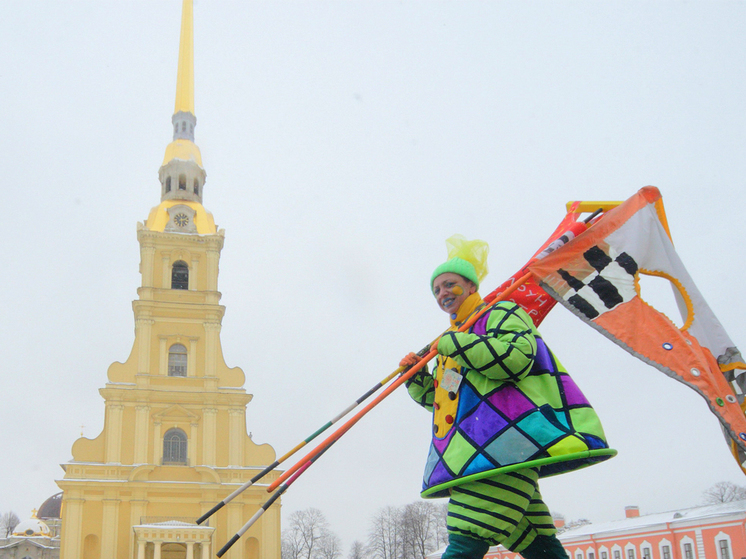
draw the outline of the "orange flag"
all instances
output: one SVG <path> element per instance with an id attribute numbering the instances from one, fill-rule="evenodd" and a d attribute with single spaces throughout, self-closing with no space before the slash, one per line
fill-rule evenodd
<path id="1" fill-rule="evenodd" d="M 587 323 L 629 352 L 698 392 L 707 402 L 712 412 L 718 417 L 743 469 L 746 456 L 746 417 L 743 412 L 746 387 L 746 365 L 741 355 L 699 292 L 674 249 L 668 230 L 660 192 L 654 187 L 645 187 L 628 200 L 610 211 L 595 225 L 565 245 L 528 267 L 545 291 Z M 684 324 L 680 329 L 667 317 L 640 298 L 639 273 L 667 278 L 673 286 Z"/>

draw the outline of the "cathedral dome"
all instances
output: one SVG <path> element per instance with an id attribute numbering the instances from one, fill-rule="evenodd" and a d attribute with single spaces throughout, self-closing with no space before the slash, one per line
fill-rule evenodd
<path id="1" fill-rule="evenodd" d="M 29 519 L 21 522 L 13 529 L 13 536 L 29 537 L 40 536 L 50 536 L 51 532 L 48 526 L 42 521 L 35 517 Z"/>
<path id="2" fill-rule="evenodd" d="M 61 518 L 61 506 L 63 493 L 60 492 L 50 497 L 40 506 L 36 515 L 40 519 L 57 519 Z"/>

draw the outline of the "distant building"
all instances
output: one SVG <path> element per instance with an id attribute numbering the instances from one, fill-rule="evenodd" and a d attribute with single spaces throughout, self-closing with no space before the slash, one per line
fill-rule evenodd
<path id="1" fill-rule="evenodd" d="M 560 531 L 559 538 L 571 559 L 746 559 L 746 500 L 645 515 L 640 515 L 638 507 L 626 507 L 624 519 L 602 523 L 592 523 L 572 528 L 565 528 L 563 520 L 558 519 L 555 523 Z M 511 552 L 500 546 L 491 547 L 484 559 L 522 559 L 519 554 Z M 427 556 L 427 559 L 439 559 L 444 548 Z"/>
<path id="2" fill-rule="evenodd" d="M 31 518 L 20 522 L 13 530 L 10 536 L 6 538 L 0 538 L 0 559 L 60 559 L 60 542 L 59 535 L 61 492 L 46 500 L 39 509 L 32 512 Z"/>

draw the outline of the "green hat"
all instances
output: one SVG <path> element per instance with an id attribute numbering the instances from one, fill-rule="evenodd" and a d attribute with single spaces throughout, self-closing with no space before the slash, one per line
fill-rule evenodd
<path id="1" fill-rule="evenodd" d="M 436 268 L 431 277 L 431 289 L 436 278 L 442 274 L 451 272 L 460 275 L 468 280 L 472 281 L 479 288 L 479 281 L 475 267 L 473 264 L 459 257 L 455 257 L 450 259 Z"/>

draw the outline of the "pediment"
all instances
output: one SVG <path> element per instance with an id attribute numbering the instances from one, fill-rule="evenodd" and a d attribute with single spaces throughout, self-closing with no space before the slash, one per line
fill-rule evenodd
<path id="1" fill-rule="evenodd" d="M 190 411 L 180 405 L 176 404 L 168 408 L 153 415 L 153 419 L 176 421 L 186 421 L 190 422 L 199 420 L 199 416 L 193 412 Z"/>

